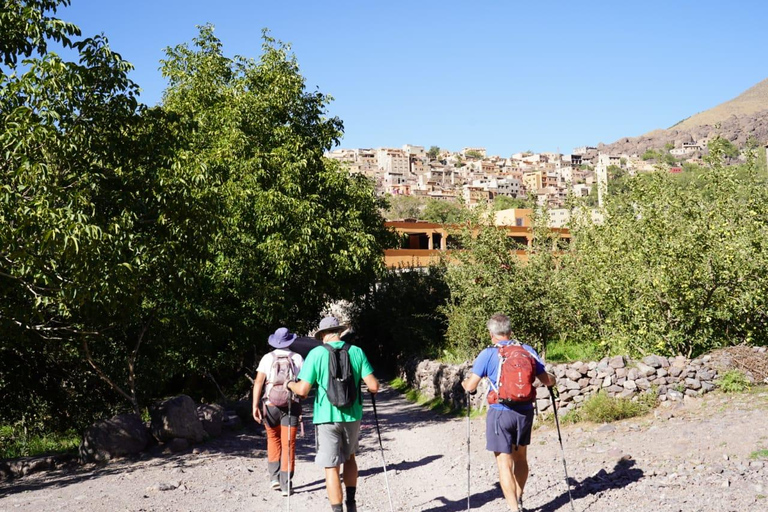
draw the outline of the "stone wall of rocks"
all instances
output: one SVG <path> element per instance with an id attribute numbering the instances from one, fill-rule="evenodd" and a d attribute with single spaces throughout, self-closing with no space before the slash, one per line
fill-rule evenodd
<path id="1" fill-rule="evenodd" d="M 559 395 L 557 402 L 558 410 L 564 413 L 579 406 L 587 397 L 602 390 L 609 396 L 633 399 L 641 393 L 655 392 L 661 401 L 680 401 L 687 397 L 699 396 L 714 389 L 720 369 L 709 355 L 691 360 L 681 356 L 668 358 L 661 356 L 651 355 L 638 361 L 622 356 L 605 358 L 600 361 L 547 365 L 547 370 L 556 376 Z M 407 363 L 401 372 L 401 378 L 428 398 L 439 398 L 456 409 L 466 406 L 465 395 L 460 383 L 471 371 L 471 364 L 452 365 L 428 360 L 412 360 Z M 540 412 L 548 411 L 551 407 L 548 389 L 541 387 L 537 390 L 537 406 Z M 477 394 L 470 398 L 473 407 L 487 406 L 485 399 L 488 383 L 484 378 Z"/>

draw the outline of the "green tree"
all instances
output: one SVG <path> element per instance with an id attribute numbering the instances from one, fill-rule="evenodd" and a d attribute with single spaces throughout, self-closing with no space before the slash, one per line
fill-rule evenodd
<path id="1" fill-rule="evenodd" d="M 432 145 L 427 152 L 427 154 L 430 160 L 436 160 L 438 157 L 440 152 L 440 148 L 437 146 Z"/>
<path id="2" fill-rule="evenodd" d="M 139 400 L 136 383 L 139 348 L 148 341 L 150 325 L 165 318 L 167 304 L 179 299 L 192 286 L 207 254 L 197 241 L 208 238 L 216 226 L 216 199 L 204 184 L 210 179 L 208 170 L 201 168 L 182 169 L 173 165 L 175 154 L 186 142 L 178 120 L 159 109 L 150 109 L 137 102 L 138 87 L 126 77 L 132 67 L 111 50 L 104 36 L 70 42 L 66 37 L 79 32 L 75 27 L 45 16 L 44 9 L 55 9 L 53 2 L 29 2 L 19 11 L 4 11 L 3 22 L 13 26 L 13 12 L 45 26 L 27 25 L 28 33 L 16 32 L 24 41 L 5 48 L 4 63 L 10 68 L 0 74 L 0 183 L 0 309 L 4 362 L 25 383 L 24 373 L 36 368 L 27 404 L 14 402 L 23 412 L 40 417 L 74 415 L 51 398 L 68 394 L 81 401 L 98 410 L 100 389 L 83 375 L 83 362 L 137 411 Z M 65 61 L 40 42 L 47 37 L 63 41 L 77 51 L 79 63 Z M 39 53 L 17 69 L 18 57 L 30 55 L 31 48 Z M 2 386 L 17 386 L 15 379 L 2 378 Z M 45 361 L 57 361 L 43 372 Z M 108 407 L 115 399 L 104 399 Z"/>
<path id="3" fill-rule="evenodd" d="M 630 176 L 626 170 L 616 165 L 610 165 L 607 169 L 608 178 L 607 187 L 608 194 L 618 194 L 626 191 L 626 182 Z"/>
<path id="4" fill-rule="evenodd" d="M 463 222 L 469 218 L 469 213 L 463 205 L 455 202 L 435 199 L 428 199 L 421 215 L 422 220 L 443 224 L 455 224 Z"/>
<path id="5" fill-rule="evenodd" d="M 387 207 L 384 211 L 384 215 L 387 220 L 420 219 L 426 203 L 424 198 L 416 196 L 406 195 L 395 195 L 387 197 Z"/>
<path id="6" fill-rule="evenodd" d="M 515 208 L 531 208 L 532 204 L 531 200 L 519 198 L 515 198 L 508 196 L 502 195 L 498 195 L 494 197 L 493 204 L 493 210 L 496 211 Z"/>
<path id="7" fill-rule="evenodd" d="M 206 282 L 198 298 L 202 305 L 178 312 L 199 330 L 183 354 L 197 367 L 214 364 L 222 368 L 244 368 L 249 362 L 244 355 L 278 325 L 288 325 L 297 330 L 310 330 L 322 309 L 332 299 L 349 298 L 369 285 L 383 268 L 382 249 L 397 245 L 396 237 L 384 227 L 379 210 L 387 205 L 376 198 L 370 181 L 359 175 L 352 176 L 322 155 L 340 140 L 343 125 L 338 118 L 325 115 L 330 98 L 318 91 L 307 91 L 296 60 L 289 47 L 263 34 L 263 53 L 258 60 L 241 57 L 228 58 L 223 54 L 221 41 L 214 36 L 212 26 L 205 25 L 191 45 L 184 44 L 167 49 L 161 72 L 169 81 L 162 107 L 196 125 L 190 151 L 180 156 L 185 165 L 220 169 L 225 178 L 221 186 L 223 217 L 228 219 L 220 236 L 206 241 L 216 257 L 202 273 Z"/>
<path id="8" fill-rule="evenodd" d="M 397 241 L 384 227 L 371 184 L 362 177 L 352 177 L 322 156 L 341 136 L 341 121 L 326 117 L 327 96 L 306 90 L 297 63 L 286 47 L 266 37 L 262 59 L 226 58 L 210 27 L 203 27 L 193 49 L 183 44 L 170 50 L 162 68 L 170 83 L 162 107 L 148 108 L 138 102 L 138 86 L 126 78 L 131 66 L 111 50 L 104 37 L 64 41 L 78 29 L 45 15 L 55 2 L 13 2 L 14 9 L 1 12 L 2 29 L 27 26 L 19 42 L 5 43 L 0 80 L 0 387 L 7 398 L 0 405 L 0 421 L 30 421 L 51 428 L 85 424 L 96 415 L 129 405 L 137 412 L 146 400 L 189 389 L 199 396 L 205 392 L 194 381 L 216 374 L 234 382 L 252 355 L 254 343 L 281 323 L 301 331 L 311 325 L 326 302 L 366 289 L 382 268 L 381 251 Z M 56 36 L 76 51 L 78 62 L 67 62 L 39 42 Z"/>
<path id="9" fill-rule="evenodd" d="M 521 260 L 517 253 L 517 243 L 505 229 L 482 223 L 466 228 L 462 234 L 463 250 L 455 253 L 458 262 L 447 267 L 446 278 L 450 292 L 450 299 L 442 311 L 448 319 L 446 354 L 449 358 L 460 361 L 470 359 L 488 343 L 485 323 L 494 312 L 502 312 L 510 316 L 514 337 L 535 346 L 545 354 L 547 341 L 558 338 L 568 330 L 569 321 L 573 316 L 568 309 L 566 289 L 559 283 L 562 276 L 557 270 L 558 264 L 555 250 L 560 235 L 546 227 L 547 211 L 542 211 L 533 215 L 533 245 L 526 250 L 526 261 Z"/>
<path id="10" fill-rule="evenodd" d="M 585 223 L 574 227 L 572 248 L 563 258 L 564 280 L 573 297 L 581 297 L 572 309 L 579 312 L 579 323 L 585 336 L 600 340 L 613 350 L 635 353 L 698 354 L 716 347 L 740 342 L 765 343 L 765 296 L 768 241 L 765 224 L 768 217 L 768 197 L 764 180 L 757 175 L 753 161 L 741 169 L 723 165 L 724 145 L 719 138 L 711 144 L 706 170 L 683 182 L 662 170 L 628 180 L 626 194 L 608 196 L 605 224 Z"/>
<path id="11" fill-rule="evenodd" d="M 465 156 L 468 158 L 477 159 L 482 159 L 483 157 L 482 153 L 478 151 L 474 150 L 470 150 L 465 152 Z"/>
<path id="12" fill-rule="evenodd" d="M 740 152 L 737 146 L 730 141 L 722 138 L 714 139 L 712 140 L 717 140 L 723 155 L 726 159 L 729 162 L 738 157 Z"/>

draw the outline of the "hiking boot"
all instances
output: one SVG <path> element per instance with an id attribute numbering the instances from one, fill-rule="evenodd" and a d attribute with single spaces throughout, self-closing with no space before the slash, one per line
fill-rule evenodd
<path id="1" fill-rule="evenodd" d="M 357 512 L 356 503 L 355 501 L 346 501 L 346 511 L 349 512 Z"/>
<path id="2" fill-rule="evenodd" d="M 287 497 L 289 494 L 288 488 L 287 487 L 283 487 L 281 490 L 281 492 L 282 496 Z M 293 488 L 291 488 L 290 493 L 292 496 L 294 493 L 294 492 Z"/>
<path id="3" fill-rule="evenodd" d="M 272 480 L 270 484 L 270 487 L 275 490 L 279 490 L 281 486 L 279 481 L 277 480 Z"/>

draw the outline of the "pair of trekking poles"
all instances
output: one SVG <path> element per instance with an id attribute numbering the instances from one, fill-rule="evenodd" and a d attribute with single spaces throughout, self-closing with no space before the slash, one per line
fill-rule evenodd
<path id="1" fill-rule="evenodd" d="M 465 396 L 466 400 L 467 422 L 467 510 L 471 510 L 471 453 L 470 449 L 471 431 L 471 421 L 470 414 L 471 410 L 470 393 L 466 392 Z M 555 391 L 553 387 L 548 387 L 554 413 L 555 420 L 561 452 L 565 476 L 565 481 L 569 498 L 571 511 L 574 512 L 574 507 L 567 470 L 564 450 L 559 422 L 557 411 Z"/>
<path id="2" fill-rule="evenodd" d="M 370 393 L 371 401 L 373 409 L 376 429 L 379 443 L 386 488 L 391 512 L 395 512 L 392 501 L 391 492 L 388 481 L 387 471 L 382 440 L 381 435 L 377 412 L 375 396 L 375 393 Z M 291 492 L 292 472 L 289 466 L 287 489 L 288 489 L 286 503 L 287 512 L 290 512 L 290 500 Z M 291 408 L 293 397 L 293 393 L 290 393 L 290 398 L 288 410 L 288 418 L 289 432 L 291 427 Z"/>

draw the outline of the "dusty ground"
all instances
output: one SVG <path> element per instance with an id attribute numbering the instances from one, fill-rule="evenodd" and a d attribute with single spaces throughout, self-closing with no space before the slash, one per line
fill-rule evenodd
<path id="1" fill-rule="evenodd" d="M 659 408 L 655 414 L 609 425 L 577 425 L 562 428 L 575 511 L 768 511 L 768 463 L 749 458 L 754 451 L 768 449 L 766 419 L 768 392 L 764 389 L 736 396 L 715 393 L 680 404 L 678 408 Z M 10 483 L 0 484 L 0 511 L 32 510 L 145 511 L 274 511 L 287 508 L 286 500 L 267 486 L 264 436 L 259 432 L 246 430 L 177 455 L 163 456 L 158 453 L 136 460 L 30 476 Z M 444 418 L 428 412 L 387 389 L 377 400 L 394 509 L 404 511 L 458 511 L 467 509 L 467 423 L 465 418 Z M 539 512 L 570 511 L 556 429 L 545 425 L 534 431 L 530 454 L 531 474 L 525 495 L 526 509 Z M 362 432 L 358 502 L 360 512 L 389 511 L 387 494 L 371 409 L 367 402 Z M 484 417 L 471 421 L 471 507 L 481 511 L 507 511 L 496 478 L 493 456 L 484 450 Z M 305 419 L 306 435 L 299 441 L 300 456 L 290 506 L 293 511 L 329 510 L 321 470 L 312 463 L 314 441 L 312 425 Z"/>

